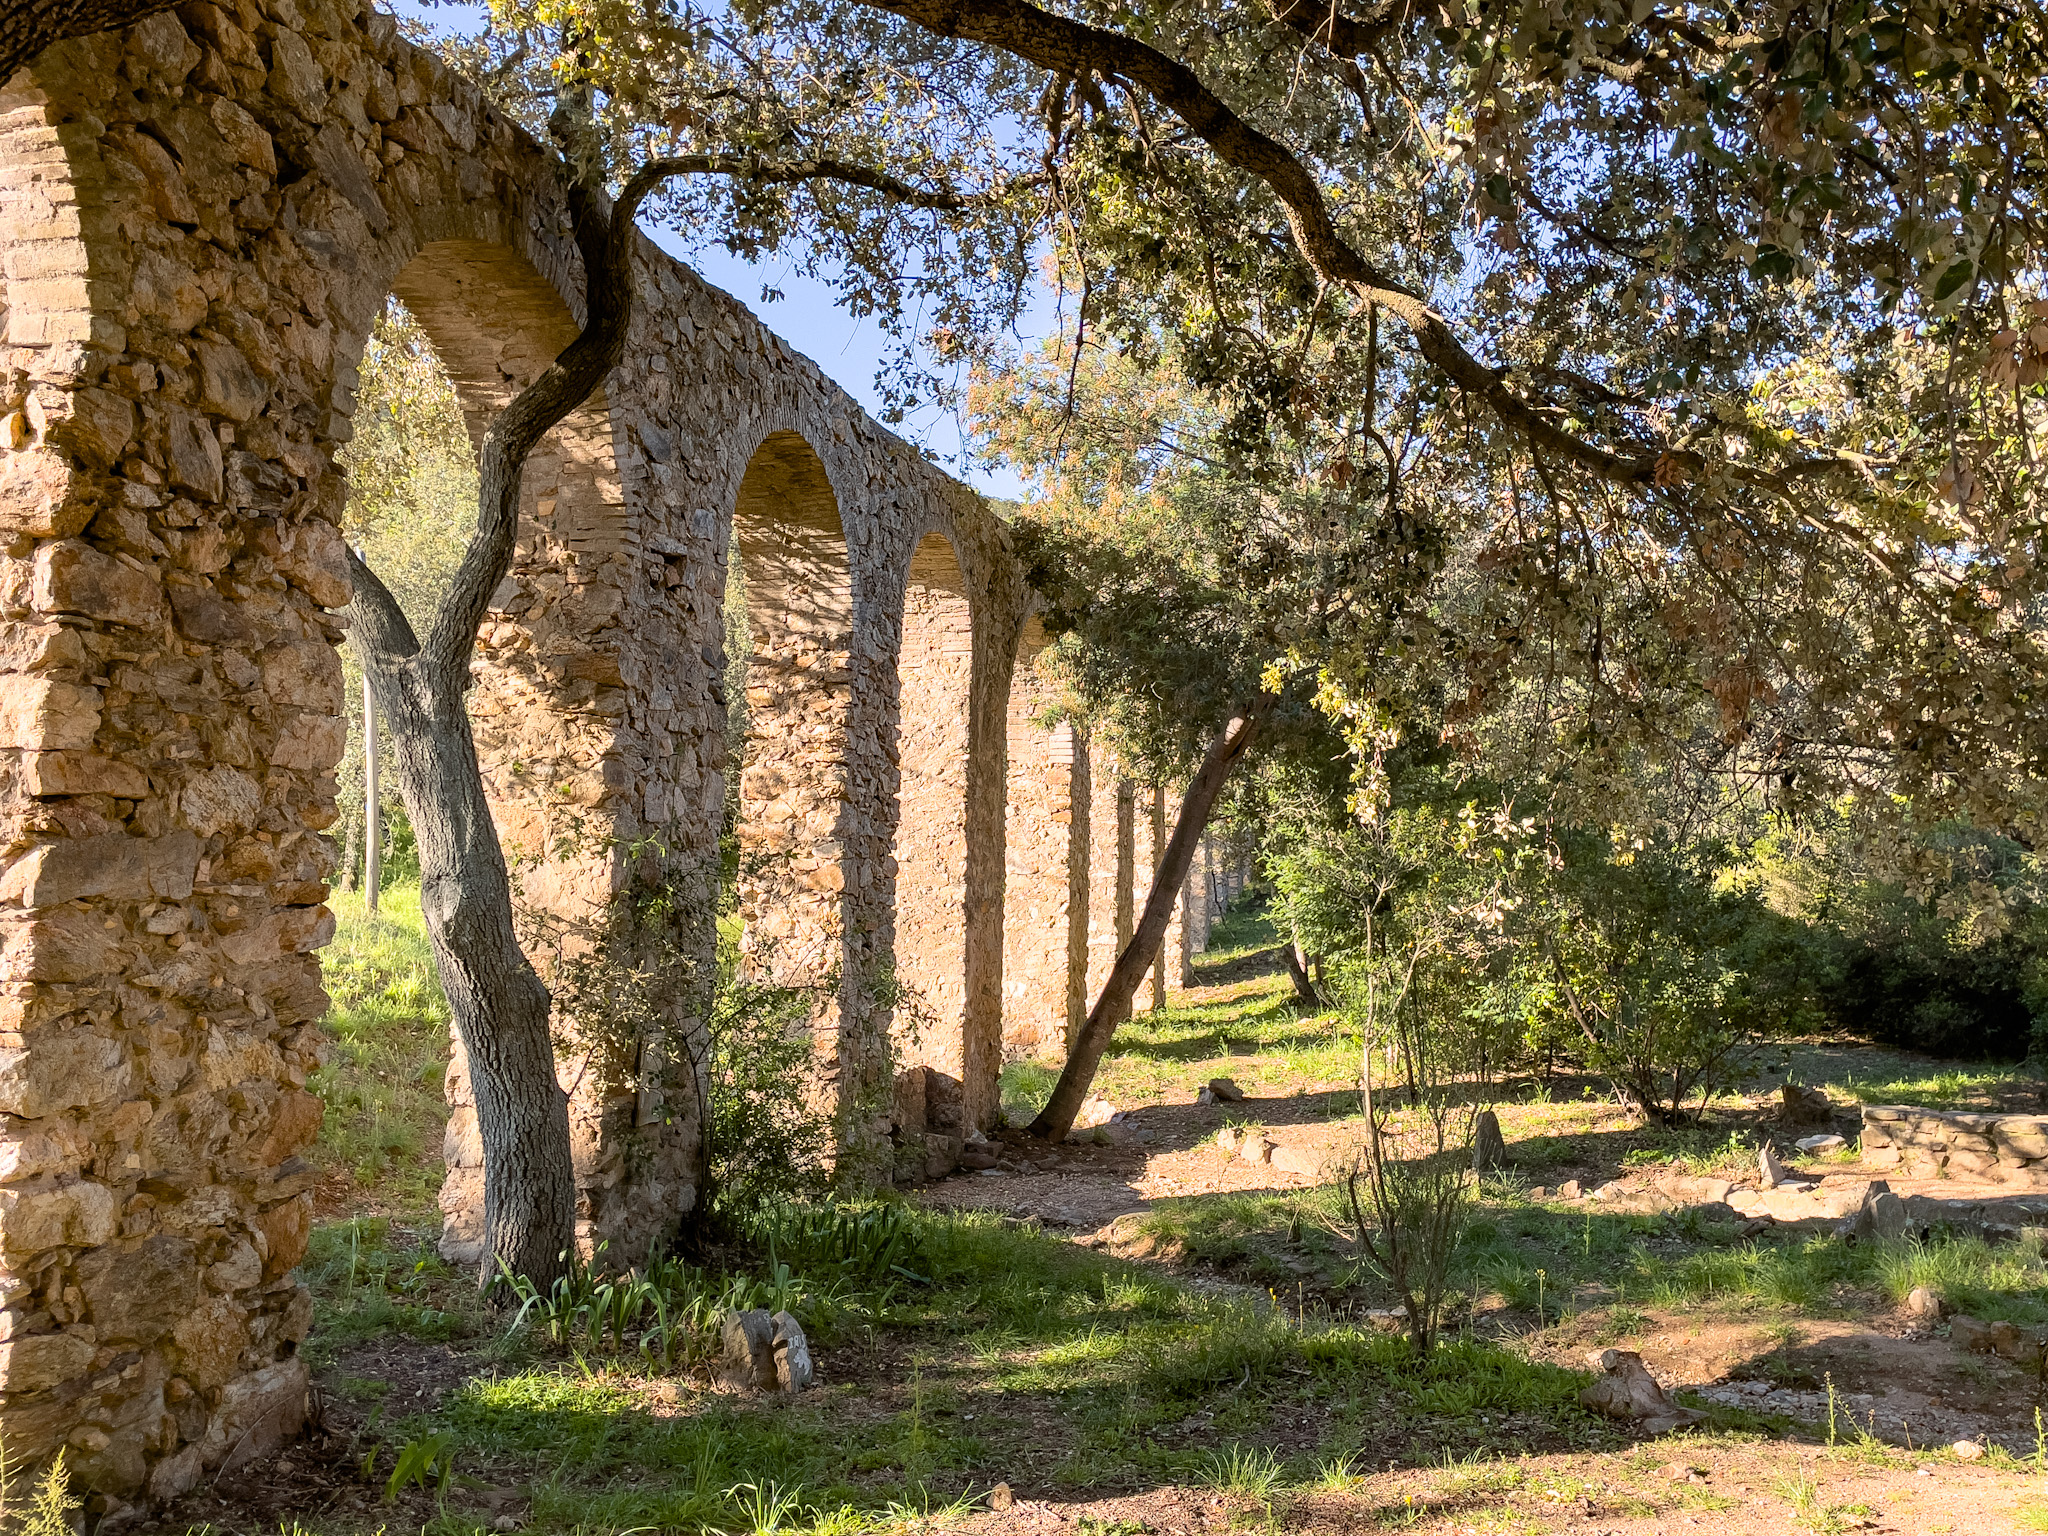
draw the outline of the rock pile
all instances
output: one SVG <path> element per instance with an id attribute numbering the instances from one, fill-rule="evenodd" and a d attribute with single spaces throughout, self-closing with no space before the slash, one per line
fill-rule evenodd
<path id="1" fill-rule="evenodd" d="M 1909 1106 L 1864 1106 L 1861 1143 L 1862 1161 L 1871 1168 L 1898 1168 L 1902 1173 L 1925 1176 L 1941 1171 L 1995 1179 L 2026 1189 L 2048 1189 L 2048 1116 L 1984 1114 L 1936 1111 Z"/>

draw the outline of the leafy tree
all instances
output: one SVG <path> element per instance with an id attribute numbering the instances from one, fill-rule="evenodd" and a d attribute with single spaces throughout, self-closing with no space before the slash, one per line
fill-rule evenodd
<path id="1" fill-rule="evenodd" d="M 1310 662 L 1360 704 L 1436 702 L 1456 729 L 1537 680 L 1554 742 L 1582 759 L 1591 800 L 1641 746 L 1732 764 L 1810 802 L 1853 786 L 1881 810 L 1893 775 L 1918 816 L 2030 817 L 2044 741 L 2035 597 L 2042 556 L 2033 464 L 2048 351 L 2040 258 L 2042 20 L 1992 0 L 1894 0 L 1837 8 L 1572 0 L 1540 13 L 1481 0 L 1438 6 L 1035 5 L 1026 0 L 758 0 L 713 12 L 680 0 L 534 0 L 498 10 L 509 29 L 587 15 L 606 45 L 556 65 L 600 84 L 613 132 L 713 156 L 862 154 L 977 188 L 976 216 L 883 284 L 846 289 L 895 328 L 918 311 L 940 359 L 988 358 L 1041 248 L 1070 307 L 1068 364 L 1096 345 L 1179 380 L 1218 417 L 1205 452 L 1271 491 L 1305 470 L 1353 519 L 1376 515 L 1418 558 L 1374 576 L 1424 585 L 1452 550 L 1460 577 L 1402 613 L 1392 639 L 1372 627 Z M 749 239 L 771 240 L 799 205 L 778 200 L 743 209 Z M 875 250 L 904 250 L 901 227 L 854 236 Z M 901 392 L 937 388 L 906 363 L 891 377 Z"/>
<path id="2" fill-rule="evenodd" d="M 1210 465 L 1215 418 L 1165 375 L 1096 353 L 1065 355 L 1059 345 L 977 377 L 973 399 L 986 443 L 1032 475 L 1040 494 L 1013 529 L 1055 643 L 1045 662 L 1065 681 L 1081 714 L 1155 781 L 1188 785 L 1141 917 L 1073 1044 L 1060 1079 L 1032 1131 L 1056 1139 L 1067 1132 L 1115 1027 L 1128 1016 L 1135 988 L 1154 960 L 1198 842 L 1235 769 L 1253 750 L 1285 760 L 1342 761 L 1342 737 L 1314 707 L 1307 674 L 1288 677 L 1287 655 L 1303 634 L 1353 612 L 1349 593 L 1371 586 L 1364 569 L 1386 549 L 1377 524 L 1328 503 L 1343 491 L 1298 484 L 1274 489 Z M 1084 403 L 1064 409 L 1048 406 L 1047 380 L 1063 378 Z"/>

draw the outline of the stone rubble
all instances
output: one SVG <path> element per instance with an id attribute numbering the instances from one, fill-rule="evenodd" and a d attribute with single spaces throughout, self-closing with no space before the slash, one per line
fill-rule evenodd
<path id="1" fill-rule="evenodd" d="M 2005 1115 L 1936 1111 L 1910 1106 L 1864 1106 L 1862 1113 L 1861 1154 L 1864 1165 L 1875 1168 L 1895 1168 L 1907 1175 L 1923 1176 L 1943 1171 L 1995 1179 L 2019 1189 L 2048 1191 L 2048 1115 Z"/>

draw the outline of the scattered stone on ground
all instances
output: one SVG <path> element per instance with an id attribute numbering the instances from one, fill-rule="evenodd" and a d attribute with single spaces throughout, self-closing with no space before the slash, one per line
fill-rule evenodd
<path id="1" fill-rule="evenodd" d="M 776 1384 L 781 1390 L 794 1392 L 803 1390 L 811 1386 L 815 1378 L 814 1364 L 806 1336 L 798 1320 L 788 1312 L 779 1310 L 772 1315 L 772 1353 Z"/>
<path id="2" fill-rule="evenodd" d="M 815 1381 L 815 1363 L 805 1334 L 798 1320 L 788 1312 L 756 1309 L 727 1313 L 721 1321 L 721 1378 L 730 1386 L 743 1391 L 794 1392 L 809 1388 Z"/>
<path id="3" fill-rule="evenodd" d="M 1847 1146 L 1847 1139 L 1839 1134 L 1831 1133 L 1800 1138 L 1794 1144 L 1799 1150 L 1815 1155 L 1823 1154 L 1841 1150 Z"/>
<path id="4" fill-rule="evenodd" d="M 1789 1179 L 1789 1173 L 1777 1156 L 1774 1148 L 1767 1140 L 1759 1151 L 1759 1176 L 1762 1187 L 1766 1190 L 1775 1189 Z"/>
<path id="5" fill-rule="evenodd" d="M 1087 1130 L 1106 1125 L 1117 1114 L 1114 1106 L 1107 1100 L 1099 1096 L 1092 1096 L 1083 1103 L 1075 1118 L 1073 1130 Z"/>
<path id="6" fill-rule="evenodd" d="M 1580 1395 L 1582 1405 L 1608 1417 L 1636 1422 L 1648 1433 L 1659 1434 L 1699 1422 L 1705 1415 L 1674 1403 L 1646 1368 L 1639 1352 L 1610 1348 L 1593 1351 L 1587 1361 L 1599 1375 Z"/>
<path id="7" fill-rule="evenodd" d="M 1781 1089 L 1781 1118 L 1791 1125 L 1818 1125 L 1830 1123 L 1834 1116 L 1834 1106 L 1825 1091 L 1804 1086 L 1787 1081 Z"/>
<path id="8" fill-rule="evenodd" d="M 1909 1315 L 1930 1322 L 1938 1322 L 1947 1312 L 1946 1304 L 1939 1293 L 1924 1285 L 1914 1287 L 1908 1295 L 1905 1308 Z"/>
<path id="9" fill-rule="evenodd" d="M 1227 1077 L 1218 1077 L 1210 1080 L 1206 1086 L 1217 1102 L 1228 1103 L 1236 1103 L 1243 1102 L 1247 1096 L 1235 1081 Z"/>

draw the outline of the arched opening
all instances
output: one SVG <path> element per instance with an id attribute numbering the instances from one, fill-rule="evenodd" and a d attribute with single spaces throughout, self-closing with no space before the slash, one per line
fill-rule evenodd
<path id="1" fill-rule="evenodd" d="M 1037 661 L 1050 642 L 1036 616 L 1025 621 L 1008 703 L 1008 787 L 1006 812 L 1002 1048 L 1006 1057 L 1059 1060 L 1086 1015 L 1087 1000 L 1089 784 L 1087 751 L 1072 723 L 1056 714 L 1060 691 L 1038 671 Z"/>
<path id="2" fill-rule="evenodd" d="M 554 987 L 561 1038 L 584 1043 L 557 1051 L 557 1078 L 570 1096 L 571 1136 L 579 1189 L 579 1242 L 629 1259 L 673 1224 L 678 1185 L 690 1130 L 653 1138 L 634 1134 L 649 1118 L 642 1059 L 667 1060 L 664 1042 L 585 1027 L 587 999 L 563 982 L 558 963 L 588 952 L 617 888 L 614 787 L 604 774 L 623 710 L 615 595 L 629 577 L 622 553 L 625 520 L 606 401 L 589 399 L 538 444 L 524 465 L 520 522 L 513 562 L 482 628 L 468 704 L 486 789 L 507 857 L 517 868 L 513 914 L 529 956 Z M 424 632 L 475 528 L 475 454 L 494 417 L 574 339 L 578 328 L 557 290 L 517 250 L 477 240 L 429 243 L 398 273 L 364 365 L 374 386 L 395 342 L 421 355 L 402 368 L 453 394 L 458 442 L 437 446 L 442 473 L 465 483 L 438 487 L 439 499 L 467 506 L 427 505 L 426 487 L 412 486 L 374 511 L 386 526 L 369 528 L 362 502 L 379 477 L 361 440 L 352 444 L 350 535 L 370 545 L 370 560 Z M 482 1154 L 464 1051 L 457 1040 L 447 1069 L 442 1252 L 458 1263 L 482 1253 Z M 366 372 L 342 365 L 338 383 L 360 393 Z M 389 390 L 356 406 L 391 410 Z M 360 822 L 362 775 L 353 776 Z"/>
<path id="3" fill-rule="evenodd" d="M 784 431 L 767 436 L 748 463 L 735 502 L 726 589 L 728 647 L 744 644 L 744 655 L 728 657 L 728 708 L 739 753 L 736 794 L 728 799 L 740 962 L 751 978 L 787 987 L 822 988 L 841 965 L 849 859 L 842 823 L 848 801 L 848 722 L 851 700 L 852 595 L 846 543 L 837 500 L 820 460 L 801 435 Z M 838 1002 L 822 995 L 812 1024 L 827 1085 L 840 1081 Z"/>

